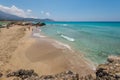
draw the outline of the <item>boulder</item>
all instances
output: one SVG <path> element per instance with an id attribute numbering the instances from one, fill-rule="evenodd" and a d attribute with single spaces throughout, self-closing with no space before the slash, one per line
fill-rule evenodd
<path id="1" fill-rule="evenodd" d="M 108 62 L 104 64 L 99 65 L 96 70 L 96 80 L 120 80 L 120 57 L 114 56 L 109 56 L 107 60 Z"/>
<path id="2" fill-rule="evenodd" d="M 109 63 L 114 63 L 112 62 L 120 63 L 120 57 L 116 56 L 109 56 L 107 60 Z"/>

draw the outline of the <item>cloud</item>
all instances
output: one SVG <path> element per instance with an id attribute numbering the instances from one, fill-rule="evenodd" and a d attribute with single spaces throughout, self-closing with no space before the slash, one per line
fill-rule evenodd
<path id="1" fill-rule="evenodd" d="M 44 14 L 44 11 L 41 11 L 41 14 Z"/>
<path id="2" fill-rule="evenodd" d="M 30 13 L 33 11 L 30 9 L 28 9 L 27 12 Z"/>
<path id="3" fill-rule="evenodd" d="M 50 13 L 48 12 L 44 13 L 48 16 L 50 16 Z"/>
<path id="4" fill-rule="evenodd" d="M 41 15 L 46 16 L 50 16 L 50 12 L 41 11 L 41 13 L 40 11 Z"/>
<path id="5" fill-rule="evenodd" d="M 10 7 L 5 6 L 1 5 L 0 6 L 0 10 L 7 13 L 14 15 L 16 15 L 20 17 L 29 18 L 33 18 L 34 16 L 32 14 L 32 10 L 31 9 L 25 10 L 19 8 L 14 5 L 13 5 Z"/>

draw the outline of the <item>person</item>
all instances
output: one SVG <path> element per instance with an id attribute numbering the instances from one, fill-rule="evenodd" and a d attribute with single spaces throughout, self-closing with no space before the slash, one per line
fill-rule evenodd
<path id="1" fill-rule="evenodd" d="M 30 26 L 28 26 L 28 30 L 30 31 Z"/>
<path id="2" fill-rule="evenodd" d="M 9 29 L 10 24 L 7 24 L 6 28 Z"/>

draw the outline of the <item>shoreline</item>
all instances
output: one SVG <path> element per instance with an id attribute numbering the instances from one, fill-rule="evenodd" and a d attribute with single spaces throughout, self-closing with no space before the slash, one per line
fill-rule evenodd
<path id="1" fill-rule="evenodd" d="M 51 38 L 50 37 L 43 34 L 40 29 L 37 29 L 38 31 L 39 32 L 35 31 L 40 34 L 39 35 L 39 37 L 37 34 L 37 36 L 33 34 L 32 34 L 35 39 L 36 36 L 36 42 L 33 44 L 34 46 L 34 47 L 32 45 L 32 48 L 28 50 L 30 50 L 34 48 L 35 47 L 36 46 L 38 47 L 42 42 L 42 46 L 43 46 L 47 48 L 45 49 L 47 49 L 50 48 L 49 50 L 52 49 L 56 50 L 57 48 L 57 51 L 55 51 L 57 52 L 51 51 L 53 52 L 53 56 L 55 55 L 59 55 L 60 50 L 63 56 L 64 55 L 63 57 L 66 56 L 64 59 L 67 61 L 68 61 L 69 65 L 67 63 L 68 68 L 63 71 L 68 70 L 72 70 L 82 75 L 82 74 L 83 72 L 84 73 L 84 70 L 86 71 L 85 72 L 88 71 L 87 73 L 86 73 L 84 74 L 83 75 L 84 76 L 86 74 L 86 75 L 89 74 L 89 72 L 89 70 L 91 74 L 93 72 L 95 71 L 95 67 L 93 63 L 90 61 L 89 61 L 81 54 L 76 53 L 72 48 L 70 48 L 72 47 L 67 44 L 65 44 L 61 42 Z M 46 53 L 46 50 L 45 52 L 43 47 L 42 48 L 44 54 L 45 53 Z M 53 48 L 48 47 L 48 48 L 46 47 L 48 46 L 54 47 Z M 52 74 L 60 73 L 59 72 L 59 71 L 55 73 Z M 46 44 L 48 45 L 46 46 L 44 46 Z M 37 45 L 34 45 L 34 44 L 37 43 L 35 44 Z M 40 48 L 41 48 L 40 46 L 39 50 Z M 37 51 L 39 52 L 41 51 Z M 83 69 L 84 69 L 83 71 L 82 69 Z M 59 54 L 56 54 L 57 53 Z M 69 68 L 70 67 L 72 68 Z"/>
<path id="2" fill-rule="evenodd" d="M 38 30 L 40 34 L 39 34 L 39 36 L 37 35 L 37 36 L 35 35 L 36 37 L 41 38 L 42 37 L 42 38 L 45 38 L 48 39 L 48 41 L 50 40 L 54 47 L 55 46 L 56 48 L 62 48 L 62 49 L 65 49 L 75 54 L 76 56 L 79 56 L 80 59 L 82 57 L 83 60 L 89 65 L 92 65 L 92 66 L 90 66 L 92 69 L 95 70 L 96 66 L 98 66 L 99 64 L 93 62 L 89 58 L 86 58 L 83 53 L 74 49 L 73 49 L 73 47 L 68 44 L 64 43 L 63 42 L 59 41 L 44 34 L 44 33 L 40 32 L 43 31 L 39 27 Z M 56 45 L 56 44 L 58 44 Z M 34 35 L 33 35 L 34 36 Z M 58 45 L 58 46 L 57 46 Z"/>
<path id="3" fill-rule="evenodd" d="M 63 47 L 63 42 L 61 45 L 61 41 L 58 45 L 59 40 L 58 42 L 54 42 L 57 41 L 46 36 L 46 38 L 43 34 L 42 37 L 38 38 L 32 37 L 32 30 L 30 31 L 25 31 L 25 35 L 19 40 L 18 39 L 18 44 L 16 49 L 15 50 L 11 55 L 11 58 L 10 58 L 8 63 L 5 64 L 4 68 L 2 68 L 5 72 L 10 71 L 14 71 L 20 69 L 34 69 L 38 74 L 43 75 L 56 74 L 65 71 L 70 70 L 79 74 L 81 75 L 79 76 L 83 76 L 94 73 L 94 70 L 91 69 L 90 65 L 88 65 L 83 56 L 78 57 L 77 54 L 70 50 L 66 48 L 66 46 Z M 16 26 L 13 26 L 13 28 L 16 28 Z M 24 27 L 26 27 L 25 25 Z M 39 55 L 38 53 L 39 51 Z"/>

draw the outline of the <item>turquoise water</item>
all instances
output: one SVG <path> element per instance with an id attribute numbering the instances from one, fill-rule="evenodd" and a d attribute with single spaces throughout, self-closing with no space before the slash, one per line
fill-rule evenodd
<path id="1" fill-rule="evenodd" d="M 42 32 L 46 35 L 51 37 L 57 40 L 70 45 L 73 49 L 81 52 L 86 56 L 84 57 L 88 58 L 95 63 L 101 63 L 105 62 L 107 57 L 110 55 L 120 55 L 120 22 L 48 22 L 50 23 L 45 23 L 47 24 L 46 26 L 41 28 Z"/>

